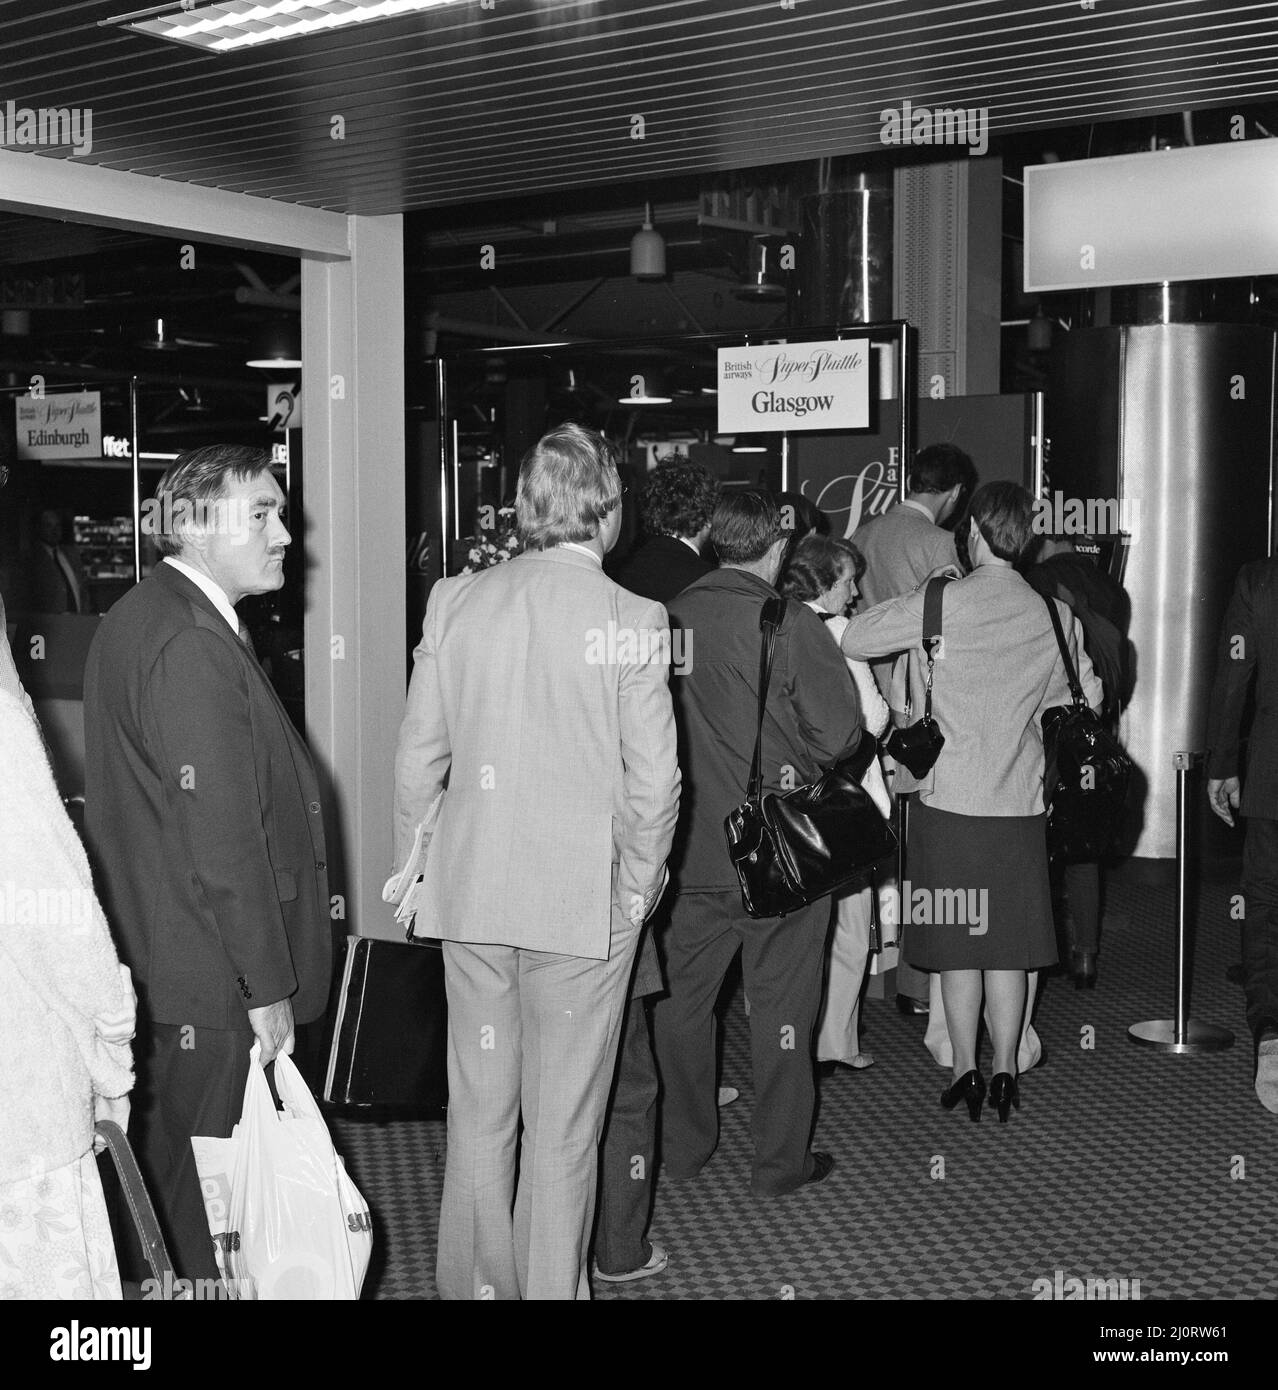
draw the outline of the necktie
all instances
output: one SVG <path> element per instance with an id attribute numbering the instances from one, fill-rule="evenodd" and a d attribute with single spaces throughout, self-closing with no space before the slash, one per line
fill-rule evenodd
<path id="1" fill-rule="evenodd" d="M 255 647 L 248 627 L 241 621 L 239 624 L 238 633 L 240 639 L 252 655 L 256 658 Z"/>
<path id="2" fill-rule="evenodd" d="M 72 568 L 60 547 L 51 547 L 50 552 L 62 579 L 67 592 L 68 604 L 68 611 L 74 613 L 80 612 L 80 597 Z"/>

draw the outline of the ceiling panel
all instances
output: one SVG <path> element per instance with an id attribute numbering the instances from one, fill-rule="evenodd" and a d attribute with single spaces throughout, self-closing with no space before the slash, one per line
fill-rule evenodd
<path id="1" fill-rule="evenodd" d="M 74 4 L 5 0 L 0 5 L 1 96 L 18 107 L 72 107 L 93 115 L 88 162 L 343 211 L 377 213 L 423 209 L 534 192 L 882 150 L 880 111 L 901 106 L 987 108 L 989 137 L 1174 111 L 1260 102 L 1278 95 L 1278 2 L 1249 4 L 1101 0 L 1092 10 L 1075 3 L 794 0 L 792 9 L 775 0 L 495 0 L 491 11 L 470 0 L 409 19 L 386 21 L 233 56 L 217 56 L 97 23 L 136 6 L 127 0 Z M 38 150 L 31 157 L 73 157 L 64 150 Z"/>

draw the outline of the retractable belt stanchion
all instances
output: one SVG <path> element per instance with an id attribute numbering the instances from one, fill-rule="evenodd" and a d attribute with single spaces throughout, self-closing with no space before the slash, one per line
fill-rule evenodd
<path id="1" fill-rule="evenodd" d="M 1204 763 L 1204 753 L 1179 751 L 1172 755 L 1177 777 L 1176 865 L 1176 891 L 1177 947 L 1175 1017 L 1136 1023 L 1129 1028 L 1129 1037 L 1134 1043 L 1177 1054 L 1190 1054 L 1223 1050 L 1233 1045 L 1235 1035 L 1226 1028 L 1193 1020 L 1188 1017 L 1187 979 L 1188 923 L 1190 895 L 1188 880 L 1190 855 L 1189 836 L 1191 775 Z"/>

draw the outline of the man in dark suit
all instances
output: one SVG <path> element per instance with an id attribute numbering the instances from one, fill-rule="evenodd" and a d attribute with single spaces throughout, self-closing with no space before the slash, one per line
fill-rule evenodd
<path id="1" fill-rule="evenodd" d="M 646 539 L 619 564 L 614 574 L 615 581 L 632 592 L 664 603 L 715 567 L 702 557 L 719 489 L 718 479 L 704 466 L 681 458 L 666 460 L 656 468 L 645 483 L 642 496 L 642 518 Z"/>
<path id="2" fill-rule="evenodd" d="M 62 515 L 55 509 L 44 509 L 37 517 L 35 542 L 32 548 L 28 574 L 28 606 L 32 611 L 46 613 L 78 613 L 90 611 L 89 595 L 81 560 L 74 544 L 63 543 L 64 526 Z"/>
<path id="3" fill-rule="evenodd" d="M 710 532 L 721 566 L 683 591 L 670 605 L 671 624 L 683 630 L 685 662 L 674 666 L 674 693 L 686 797 L 673 859 L 678 887 L 664 939 L 669 993 L 653 1006 L 655 1049 L 662 1082 L 662 1160 L 670 1177 L 691 1178 L 709 1161 L 718 1141 L 715 1083 L 715 1005 L 723 980 L 739 951 L 748 1000 L 754 1088 L 752 1193 L 763 1198 L 779 1196 L 826 1177 L 834 1159 L 809 1150 L 815 1098 L 811 1042 L 819 1007 L 831 904 L 826 897 L 781 919 L 753 920 L 746 914 L 725 839 L 724 820 L 746 795 L 757 727 L 762 607 L 778 594 L 774 586 L 791 538 L 774 497 L 744 491 L 720 498 Z M 844 659 L 811 609 L 791 602 L 779 627 L 766 704 L 761 758 L 764 794 L 803 784 L 858 738 L 860 704 Z"/>
<path id="4" fill-rule="evenodd" d="M 617 1065 L 601 1145 L 600 1185 L 595 1236 L 595 1277 L 605 1283 L 627 1282 L 661 1272 L 669 1262 L 666 1250 L 646 1237 L 651 1212 L 656 1142 L 656 1120 L 659 1086 L 651 1044 L 648 999 L 664 988 L 655 939 L 668 917 L 664 903 L 644 928 L 621 1033 Z M 718 479 L 705 467 L 679 458 L 661 463 L 650 476 L 643 490 L 642 513 L 647 540 L 618 567 L 615 581 L 639 596 L 666 604 L 695 580 L 715 569 L 702 557 L 719 491 Z"/>
<path id="5" fill-rule="evenodd" d="M 293 1049 L 294 1026 L 319 1018 L 325 1007 L 332 969 L 325 843 L 317 782 L 310 756 L 259 665 L 233 607 L 243 597 L 280 588 L 289 537 L 281 516 L 284 498 L 262 451 L 216 445 L 181 455 L 158 484 L 156 542 L 165 559 L 105 617 L 89 651 L 85 677 L 86 829 L 109 919 L 139 992 L 138 1090 L 134 1113 L 139 1155 L 180 1277 L 217 1278 L 214 1254 L 190 1143 L 192 1135 L 227 1137 L 238 1120 L 253 1044 L 260 1043 L 263 1066 Z"/>
<path id="6" fill-rule="evenodd" d="M 1263 1106 L 1278 1114 L 1278 556 L 1245 565 L 1239 573 L 1221 632 L 1218 661 L 1208 720 L 1208 797 L 1212 810 L 1231 827 L 1237 811 L 1247 819 L 1244 847 L 1242 939 L 1246 1016 L 1255 1043 L 1255 1089 Z M 1241 782 L 1244 709 L 1253 678 L 1255 682 L 1255 713 L 1248 742 L 1245 780 Z"/>

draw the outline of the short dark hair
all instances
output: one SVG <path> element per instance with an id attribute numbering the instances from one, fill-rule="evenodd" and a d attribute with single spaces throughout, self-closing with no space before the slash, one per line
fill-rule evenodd
<path id="1" fill-rule="evenodd" d="M 641 510 L 644 529 L 650 535 L 685 537 L 696 535 L 711 522 L 719 491 L 719 479 L 704 465 L 679 457 L 664 461 L 650 474 L 643 488 Z"/>
<path id="2" fill-rule="evenodd" d="M 603 519 L 621 503 L 622 490 L 613 447 L 598 431 L 568 422 L 545 434 L 523 458 L 517 486 L 516 509 L 518 533 L 528 549 L 548 549 L 564 542 L 583 542 L 595 536 Z"/>
<path id="3" fill-rule="evenodd" d="M 179 556 L 182 542 L 172 529 L 174 520 L 190 514 L 196 503 L 212 501 L 224 497 L 231 480 L 245 481 L 271 471 L 272 461 L 269 453 L 259 448 L 239 445 L 211 445 L 182 453 L 165 472 L 157 485 L 155 493 L 159 518 L 153 538 L 157 550 L 164 556 Z"/>
<path id="4" fill-rule="evenodd" d="M 972 497 L 968 512 L 995 557 L 1014 564 L 1020 560 L 1033 538 L 1033 500 L 1027 489 L 1008 481 L 994 481 L 981 486 Z"/>
<path id="5" fill-rule="evenodd" d="M 802 601 L 811 600 L 828 591 L 837 583 L 845 570 L 851 569 L 855 579 L 864 571 L 864 560 L 859 551 L 849 542 L 809 532 L 796 544 L 786 564 L 779 586 L 783 595 Z"/>
<path id="6" fill-rule="evenodd" d="M 924 447 L 916 453 L 908 475 L 908 492 L 915 494 L 934 494 L 947 492 L 957 485 L 962 486 L 958 503 L 961 508 L 965 496 L 975 488 L 978 474 L 972 459 L 962 450 L 947 441 Z"/>
<path id="7" fill-rule="evenodd" d="M 748 564 L 761 559 L 773 544 L 787 535 L 775 498 L 769 493 L 759 490 L 741 490 L 726 493 L 720 497 L 713 514 L 710 537 L 721 562 L 728 564 Z"/>

